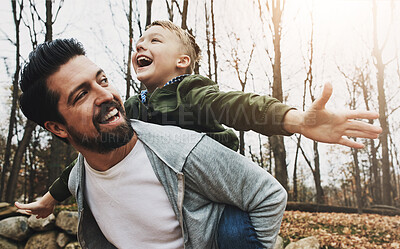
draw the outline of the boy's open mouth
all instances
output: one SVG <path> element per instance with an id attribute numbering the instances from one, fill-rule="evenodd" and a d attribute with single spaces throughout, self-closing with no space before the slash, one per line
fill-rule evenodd
<path id="1" fill-rule="evenodd" d="M 151 64 L 152 64 L 153 60 L 145 56 L 141 56 L 137 58 L 137 64 L 139 67 L 143 67 L 148 66 Z"/>

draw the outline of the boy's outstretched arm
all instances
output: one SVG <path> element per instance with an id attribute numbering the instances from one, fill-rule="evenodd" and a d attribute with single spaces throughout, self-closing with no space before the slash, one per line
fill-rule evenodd
<path id="1" fill-rule="evenodd" d="M 49 216 L 52 213 L 57 202 L 48 191 L 41 199 L 35 202 L 27 204 L 23 204 L 21 203 L 15 202 L 15 206 L 18 208 L 18 212 L 30 215 L 36 215 L 36 218 L 45 218 Z"/>
<path id="2" fill-rule="evenodd" d="M 327 110 L 325 106 L 332 93 L 332 85 L 328 83 L 323 88 L 322 96 L 315 100 L 309 109 L 304 112 L 296 110 L 289 110 L 285 116 L 283 125 L 285 130 L 292 133 L 299 133 L 313 140 L 326 143 L 339 144 L 355 148 L 364 148 L 363 144 L 352 140 L 346 137 L 351 137 L 368 138 L 373 139 L 377 138 L 382 131 L 381 127 L 375 126 L 362 121 L 354 120 L 357 119 L 376 119 L 380 116 L 377 112 L 356 110 L 338 111 Z"/>

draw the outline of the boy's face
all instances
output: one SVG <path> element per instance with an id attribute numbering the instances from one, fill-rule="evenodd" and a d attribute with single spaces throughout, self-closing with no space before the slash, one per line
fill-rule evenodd
<path id="1" fill-rule="evenodd" d="M 133 55 L 132 59 L 132 63 L 138 79 L 140 81 L 146 86 L 149 91 L 152 91 L 158 87 L 162 87 L 170 80 L 175 77 L 185 73 L 190 63 L 190 59 L 188 55 L 185 55 L 183 45 L 178 36 L 171 31 L 160 26 L 153 26 L 144 32 L 143 36 L 139 39 L 136 45 L 136 51 Z"/>

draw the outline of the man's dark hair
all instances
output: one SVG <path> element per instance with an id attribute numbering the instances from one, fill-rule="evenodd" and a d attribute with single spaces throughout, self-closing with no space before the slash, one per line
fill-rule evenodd
<path id="1" fill-rule="evenodd" d="M 45 128 L 43 124 L 47 121 L 53 121 L 65 124 L 65 120 L 58 110 L 58 102 L 60 97 L 59 93 L 50 90 L 47 86 L 47 81 L 50 76 L 58 71 L 60 67 L 76 56 L 85 55 L 85 51 L 81 43 L 74 39 L 57 39 L 52 41 L 43 43 L 37 46 L 35 50 L 30 53 L 29 57 L 29 61 L 24 67 L 21 74 L 20 87 L 22 94 L 20 97 L 20 107 L 23 113 L 28 119 L 33 121 Z"/>

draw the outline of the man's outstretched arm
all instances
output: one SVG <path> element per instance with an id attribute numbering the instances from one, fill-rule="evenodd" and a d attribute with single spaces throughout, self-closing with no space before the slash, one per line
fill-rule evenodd
<path id="1" fill-rule="evenodd" d="M 15 201 L 15 206 L 19 209 L 18 212 L 30 215 L 36 215 L 36 218 L 45 218 L 51 214 L 52 213 L 57 202 L 51 195 L 48 191 L 40 200 L 28 204 L 24 204 L 16 202 Z"/>

